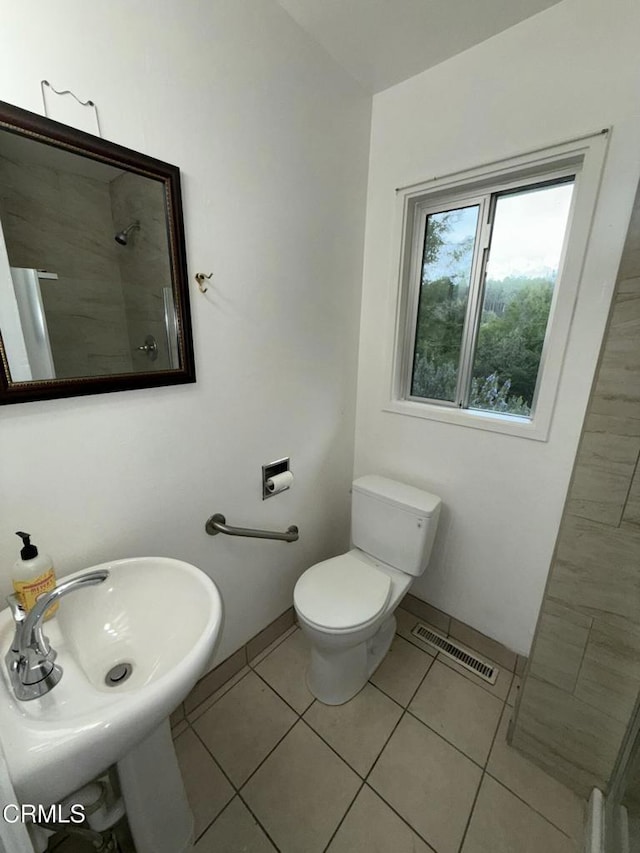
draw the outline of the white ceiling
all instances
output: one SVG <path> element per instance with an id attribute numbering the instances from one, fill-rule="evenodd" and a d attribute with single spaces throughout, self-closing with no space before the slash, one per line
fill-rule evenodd
<path id="1" fill-rule="evenodd" d="M 481 42 L 560 1 L 556 0 L 278 0 L 281 6 L 347 71 L 371 93 L 379 92 Z"/>

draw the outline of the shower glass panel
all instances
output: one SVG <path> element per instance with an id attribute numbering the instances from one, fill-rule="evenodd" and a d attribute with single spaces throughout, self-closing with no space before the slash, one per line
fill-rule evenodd
<path id="1" fill-rule="evenodd" d="M 605 809 L 605 853 L 640 853 L 640 704 L 637 703 L 634 715 L 620 753 L 607 798 Z"/>

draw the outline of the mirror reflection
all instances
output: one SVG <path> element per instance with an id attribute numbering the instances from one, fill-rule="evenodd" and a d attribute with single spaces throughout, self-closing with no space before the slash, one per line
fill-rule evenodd
<path id="1" fill-rule="evenodd" d="M 168 235 L 164 182 L 5 131 L 0 131 L 0 325 L 12 382 L 21 382 L 155 372 L 180 368 Z"/>

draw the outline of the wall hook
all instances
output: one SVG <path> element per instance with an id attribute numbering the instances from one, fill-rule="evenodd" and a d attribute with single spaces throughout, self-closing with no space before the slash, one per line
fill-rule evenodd
<path id="1" fill-rule="evenodd" d="M 92 99 L 84 101 L 80 98 L 70 89 L 62 90 L 58 90 L 48 81 L 44 79 L 40 81 L 42 98 L 45 116 L 49 117 L 47 109 L 47 103 L 44 90 L 49 89 L 55 94 L 59 96 L 69 95 L 81 106 L 86 106 L 94 109 L 95 118 L 98 134 L 98 136 L 102 137 L 97 105 Z"/>
<path id="2" fill-rule="evenodd" d="M 208 274 L 196 273 L 195 276 L 199 289 L 202 294 L 206 293 L 208 289 L 204 282 L 211 279 L 213 274 Z"/>

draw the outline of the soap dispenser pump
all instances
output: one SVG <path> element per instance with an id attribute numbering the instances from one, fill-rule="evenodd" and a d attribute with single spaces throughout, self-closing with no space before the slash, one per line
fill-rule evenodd
<path id="1" fill-rule="evenodd" d="M 18 530 L 16 534 L 23 540 L 23 546 L 20 552 L 20 558 L 14 563 L 12 578 L 14 590 L 23 608 L 27 612 L 33 608 L 39 596 L 52 590 L 56 584 L 56 577 L 51 558 L 47 555 L 39 552 L 37 547 L 31 543 L 30 534 Z M 45 618 L 49 618 L 56 612 L 58 605 L 56 601 L 47 611 Z"/>

